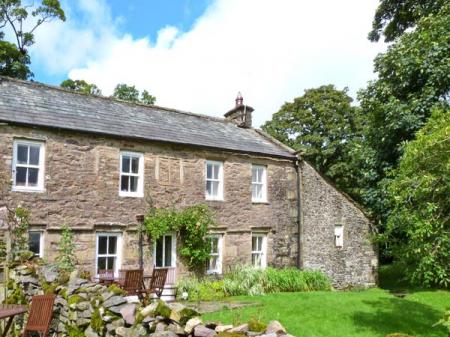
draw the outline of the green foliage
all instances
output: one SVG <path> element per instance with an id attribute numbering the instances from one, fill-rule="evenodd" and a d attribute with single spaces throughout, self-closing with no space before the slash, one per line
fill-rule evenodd
<path id="1" fill-rule="evenodd" d="M 58 256 L 56 258 L 57 263 L 58 267 L 61 271 L 71 272 L 75 270 L 76 264 L 76 258 L 74 254 L 75 245 L 73 241 L 73 234 L 70 228 L 65 224 L 62 227 L 61 238 L 59 242 Z"/>
<path id="2" fill-rule="evenodd" d="M 293 268 L 280 269 L 268 268 L 265 271 L 264 288 L 266 293 L 281 292 L 313 291 L 316 290 L 330 290 L 330 281 L 324 274 L 318 271 L 303 271 Z"/>
<path id="3" fill-rule="evenodd" d="M 399 333 L 395 333 L 391 334 L 385 336 L 387 337 L 413 337 L 415 336 L 407 335 L 409 334 Z"/>
<path id="4" fill-rule="evenodd" d="M 140 94 L 138 89 L 134 86 L 130 86 L 126 84 L 118 84 L 115 88 L 113 93 L 113 97 L 126 101 L 133 102 L 141 103 L 151 105 L 155 103 L 156 99 L 154 96 L 150 95 L 146 89 Z"/>
<path id="5" fill-rule="evenodd" d="M 248 321 L 248 328 L 250 331 L 259 332 L 263 332 L 266 330 L 267 326 L 268 325 L 255 318 L 253 318 Z"/>
<path id="6" fill-rule="evenodd" d="M 66 325 L 66 329 L 68 337 L 85 337 L 84 330 L 83 330 L 79 327 L 75 325 Z"/>
<path id="7" fill-rule="evenodd" d="M 414 27 L 419 19 L 433 13 L 437 13 L 442 6 L 446 3 L 446 0 L 428 0 L 424 1 L 410 0 L 381 0 L 376 12 L 372 25 L 372 30 L 369 34 L 369 40 L 374 41 L 379 41 L 381 34 L 385 36 L 385 42 L 389 42 L 394 40 L 400 36 L 409 28 Z"/>
<path id="8" fill-rule="evenodd" d="M 30 213 L 26 208 L 18 207 L 10 212 L 8 218 L 10 226 L 11 240 L 11 254 L 13 259 L 20 255 L 24 252 L 28 251 L 28 237 L 29 221 Z"/>
<path id="9" fill-rule="evenodd" d="M 79 295 L 75 294 L 70 296 L 69 295 L 68 301 L 68 305 L 74 305 L 84 301 L 84 298 Z"/>
<path id="10" fill-rule="evenodd" d="M 442 326 L 446 328 L 449 336 L 450 336 L 450 308 L 447 308 L 443 315 L 442 319 L 438 321 L 435 325 L 435 326 L 438 325 Z"/>
<path id="11" fill-rule="evenodd" d="M 406 144 L 399 166 L 393 173 L 393 178 L 388 188 L 388 195 L 392 204 L 384 239 L 390 242 L 394 257 L 406 267 L 406 275 L 412 282 L 428 286 L 450 287 L 450 220 L 450 109 L 435 109 L 432 116 L 424 128 L 418 132 L 416 139 Z"/>
<path id="12" fill-rule="evenodd" d="M 332 84 L 316 88 L 305 90 L 304 95 L 295 98 L 293 102 L 286 103 L 273 115 L 272 120 L 265 123 L 262 129 L 283 143 L 301 152 L 302 157 L 311 162 L 317 170 L 332 180 L 341 189 L 352 195 L 358 193 L 354 189 L 355 185 L 352 172 L 350 150 L 353 146 L 353 141 L 361 135 L 361 125 L 359 109 L 351 105 L 352 99 L 347 93 L 347 89 L 337 90 Z"/>
<path id="13" fill-rule="evenodd" d="M 113 283 L 114 284 L 109 285 L 108 287 L 108 291 L 109 291 L 116 295 L 120 295 L 124 296 L 128 293 L 126 291 L 121 288 L 117 285 Z"/>
<path id="14" fill-rule="evenodd" d="M 105 327 L 100 313 L 99 308 L 95 308 L 93 312 L 92 313 L 91 322 L 90 320 L 90 325 L 94 331 L 96 331 L 101 336 L 102 336 L 104 331 L 104 327 Z"/>
<path id="15" fill-rule="evenodd" d="M 65 79 L 60 85 L 61 87 L 72 90 L 80 92 L 85 94 L 96 95 L 101 95 L 101 91 L 95 84 L 87 83 L 87 82 L 83 80 L 79 80 Z"/>
<path id="16" fill-rule="evenodd" d="M 179 254 L 186 264 L 189 269 L 196 271 L 202 271 L 209 256 L 210 244 L 209 240 L 204 239 L 208 233 L 209 228 L 214 225 L 214 221 L 212 213 L 206 205 L 189 206 L 181 210 L 176 210 L 172 208 L 159 209 L 155 208 L 151 208 L 144 220 L 143 228 L 154 244 L 166 233 L 173 231 L 178 233 L 181 243 Z"/>
<path id="17" fill-rule="evenodd" d="M 42 0 L 40 5 L 35 6 L 28 3 L 22 4 L 22 0 L 0 0 L 0 28 L 2 29 L 7 26 L 10 28 L 14 35 L 14 43 L 3 41 L 5 35 L 4 31 L 0 31 L 0 75 L 2 75 L 25 79 L 32 77 L 33 75 L 29 68 L 30 60 L 28 52 L 28 48 L 34 44 L 34 31 L 41 25 L 54 19 L 59 19 L 65 22 L 65 15 L 58 0 Z"/>

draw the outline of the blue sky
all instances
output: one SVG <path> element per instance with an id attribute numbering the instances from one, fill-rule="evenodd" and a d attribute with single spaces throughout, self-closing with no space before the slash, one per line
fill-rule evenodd
<path id="1" fill-rule="evenodd" d="M 158 105 L 220 117 L 233 106 L 237 92 L 242 92 L 245 104 L 255 107 L 253 119 L 255 126 L 259 126 L 285 103 L 303 94 L 305 89 L 331 84 L 340 89 L 348 87 L 352 96 L 373 77 L 373 59 L 386 46 L 369 42 L 367 38 L 378 0 L 183 0 L 139 0 L 135 1 L 105 0 L 61 0 L 67 17 L 66 22 L 54 21 L 39 27 L 35 36 L 36 43 L 30 50 L 35 80 L 58 85 L 64 78 L 83 79 L 100 87 L 104 95 L 110 95 L 118 82 L 133 85 L 154 95 Z"/>

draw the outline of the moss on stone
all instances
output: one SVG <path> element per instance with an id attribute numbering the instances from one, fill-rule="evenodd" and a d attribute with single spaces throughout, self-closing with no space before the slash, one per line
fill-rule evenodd
<path id="1" fill-rule="evenodd" d="M 100 308 L 95 308 L 92 314 L 91 319 L 90 325 L 94 331 L 95 331 L 101 335 L 103 335 L 104 325 L 99 309 Z"/>
<path id="2" fill-rule="evenodd" d="M 43 290 L 44 294 L 54 294 L 56 293 L 56 289 L 58 286 L 59 285 L 55 283 L 51 283 L 43 282 L 42 281 L 41 286 Z"/>
<path id="3" fill-rule="evenodd" d="M 159 300 L 155 312 L 156 314 L 164 317 L 165 318 L 169 318 L 171 313 L 171 310 L 164 301 Z"/>
<path id="4" fill-rule="evenodd" d="M 68 300 L 68 295 L 67 290 L 68 289 L 64 288 L 60 290 L 59 295 L 66 300 Z"/>
<path id="5" fill-rule="evenodd" d="M 246 334 L 237 332 L 219 332 L 216 337 L 246 337 Z"/>
<path id="6" fill-rule="evenodd" d="M 248 328 L 250 331 L 257 332 L 262 332 L 266 330 L 267 326 L 268 325 L 264 323 L 257 319 L 251 319 L 248 323 Z"/>
<path id="7" fill-rule="evenodd" d="M 20 287 L 17 287 L 5 298 L 4 303 L 7 304 L 27 304 L 28 302 L 26 298 L 24 293 Z"/>
<path id="8" fill-rule="evenodd" d="M 67 336 L 70 337 L 85 337 L 84 331 L 79 328 L 78 326 L 74 325 L 66 325 Z"/>
<path id="9" fill-rule="evenodd" d="M 75 295 L 69 296 L 68 301 L 69 306 L 75 304 L 77 304 L 85 300 L 84 299 L 84 298 L 76 294 Z"/>
<path id="10" fill-rule="evenodd" d="M 115 294 L 115 295 L 119 295 L 126 296 L 126 291 L 125 291 L 115 284 L 110 284 L 112 285 L 108 286 L 108 291 L 109 291 Z"/>

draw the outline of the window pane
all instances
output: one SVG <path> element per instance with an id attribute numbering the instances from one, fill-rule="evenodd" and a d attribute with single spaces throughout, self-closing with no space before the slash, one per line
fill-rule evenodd
<path id="1" fill-rule="evenodd" d="M 38 169 L 36 168 L 28 168 L 28 186 L 33 186 L 33 187 L 37 186 L 38 180 Z"/>
<path id="2" fill-rule="evenodd" d="M 258 251 L 262 251 L 262 246 L 263 238 L 261 237 L 257 237 L 257 249 Z"/>
<path id="3" fill-rule="evenodd" d="M 110 236 L 109 239 L 108 253 L 111 254 L 116 254 L 117 252 L 117 237 L 115 236 Z"/>
<path id="4" fill-rule="evenodd" d="M 129 173 L 130 171 L 130 157 L 128 156 L 122 156 L 122 172 L 124 172 Z"/>
<path id="5" fill-rule="evenodd" d="M 214 237 L 212 238 L 211 239 L 211 254 L 214 254 L 218 253 L 218 238 Z"/>
<path id="6" fill-rule="evenodd" d="M 213 181 L 212 184 L 212 194 L 210 195 L 214 196 L 218 196 L 218 194 L 219 182 L 215 181 Z"/>
<path id="7" fill-rule="evenodd" d="M 28 162 L 28 146 L 24 145 L 18 145 L 17 148 L 17 163 L 22 164 L 27 164 Z"/>
<path id="8" fill-rule="evenodd" d="M 131 177 L 127 176 L 121 176 L 121 191 L 123 191 L 127 192 L 129 188 L 129 178 Z"/>
<path id="9" fill-rule="evenodd" d="M 98 270 L 103 270 L 107 269 L 106 264 L 106 262 L 107 258 L 103 257 L 99 257 L 97 260 L 97 264 Z"/>
<path id="10" fill-rule="evenodd" d="M 212 196 L 212 183 L 211 181 L 207 181 L 206 184 L 206 195 L 211 196 Z"/>
<path id="11" fill-rule="evenodd" d="M 220 164 L 219 166 L 219 164 L 215 164 L 214 167 L 213 174 L 213 178 L 217 180 L 219 179 Z"/>
<path id="12" fill-rule="evenodd" d="M 170 267 L 172 264 L 172 236 L 165 236 L 165 257 L 164 266 L 166 267 Z"/>
<path id="13" fill-rule="evenodd" d="M 26 184 L 26 182 L 27 168 L 21 167 L 16 167 L 16 186 L 25 186 Z"/>
<path id="14" fill-rule="evenodd" d="M 40 239 L 41 233 L 35 232 L 30 232 L 29 235 L 29 250 L 37 255 L 41 254 L 40 253 Z"/>
<path id="15" fill-rule="evenodd" d="M 208 262 L 209 262 L 208 265 L 208 270 L 217 270 L 217 264 L 218 258 L 214 256 L 215 257 L 211 257 Z"/>
<path id="16" fill-rule="evenodd" d="M 207 164 L 207 179 L 211 179 L 213 175 L 212 173 L 213 167 L 213 165 L 211 164 Z"/>
<path id="17" fill-rule="evenodd" d="M 257 249 L 257 237 L 253 236 L 252 239 L 252 251 L 256 251 Z"/>
<path id="18" fill-rule="evenodd" d="M 134 176 L 131 176 L 129 177 L 130 181 L 130 188 L 129 192 L 137 192 L 138 181 L 138 177 Z"/>
<path id="19" fill-rule="evenodd" d="M 115 270 L 115 257 L 108 257 L 107 260 L 107 268 L 105 269 L 114 270 Z"/>
<path id="20" fill-rule="evenodd" d="M 257 182 L 257 168 L 253 167 L 252 168 L 252 182 Z"/>
<path id="21" fill-rule="evenodd" d="M 107 252 L 107 245 L 108 237 L 104 236 L 100 236 L 98 239 L 98 254 L 106 254 Z M 104 268 L 99 268 L 102 269 L 106 269 Z"/>
<path id="22" fill-rule="evenodd" d="M 260 254 L 256 253 L 253 253 L 252 256 L 252 265 L 258 267 L 262 266 L 261 265 L 261 258 Z"/>
<path id="23" fill-rule="evenodd" d="M 139 158 L 137 157 L 132 157 L 131 162 L 131 171 L 132 173 L 136 173 L 137 175 L 139 168 Z"/>
<path id="24" fill-rule="evenodd" d="M 162 237 L 158 239 L 156 243 L 155 265 L 158 267 L 163 267 L 163 239 Z"/>
<path id="25" fill-rule="evenodd" d="M 29 164 L 34 165 L 39 165 L 39 146 L 30 146 L 29 160 Z"/>

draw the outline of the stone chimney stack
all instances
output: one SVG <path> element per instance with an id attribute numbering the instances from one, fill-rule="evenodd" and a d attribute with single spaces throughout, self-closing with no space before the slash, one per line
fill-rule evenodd
<path id="1" fill-rule="evenodd" d="M 245 128 L 252 128 L 252 112 L 255 110 L 251 107 L 243 104 L 243 98 L 240 92 L 239 92 L 235 100 L 235 107 L 229 111 L 224 115 L 225 118 L 234 122 L 240 127 Z"/>

